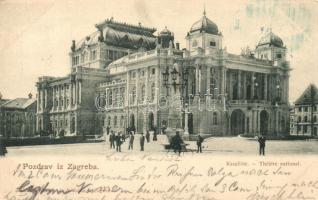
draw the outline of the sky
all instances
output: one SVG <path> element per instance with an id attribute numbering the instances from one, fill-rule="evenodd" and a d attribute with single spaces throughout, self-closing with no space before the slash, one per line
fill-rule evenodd
<path id="1" fill-rule="evenodd" d="M 212 0 L 118 0 L 114 1 L 104 0 L 13 0 L 0 0 L 0 92 L 4 98 L 9 99 L 19 97 L 26 97 L 31 92 L 35 97 L 38 77 L 46 75 L 59 77 L 67 75 L 70 71 L 69 53 L 72 40 L 80 40 L 96 30 L 94 25 L 111 17 L 118 21 L 133 24 L 141 23 L 145 26 L 154 27 L 160 32 L 165 26 L 175 34 L 175 42 L 180 42 L 181 48 L 185 48 L 185 37 L 194 22 L 201 18 L 205 7 L 207 17 L 215 23 L 223 35 L 223 46 L 231 53 L 240 54 L 242 48 L 248 46 L 253 50 L 261 37 L 271 28 L 272 32 L 281 37 L 288 50 L 287 58 L 291 66 L 289 90 L 290 102 L 294 102 L 311 82 L 318 85 L 318 44 L 318 26 L 315 20 L 318 19 L 318 0 L 312 0 L 250 0 L 226 1 Z"/>

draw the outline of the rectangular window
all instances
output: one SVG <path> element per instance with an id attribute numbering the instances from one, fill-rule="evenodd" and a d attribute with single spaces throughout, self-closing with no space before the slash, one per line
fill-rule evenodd
<path id="1" fill-rule="evenodd" d="M 307 112 L 308 112 L 308 107 L 304 107 L 304 111 Z"/>
<path id="2" fill-rule="evenodd" d="M 211 46 L 215 47 L 216 46 L 216 42 L 215 41 L 211 41 L 210 43 L 210 47 Z"/>
<path id="3" fill-rule="evenodd" d="M 93 50 L 91 53 L 91 59 L 92 61 L 96 60 L 96 50 Z"/>
<path id="4" fill-rule="evenodd" d="M 111 50 L 109 50 L 109 57 L 107 57 L 111 60 L 115 59 L 113 57 L 113 51 Z"/>
<path id="5" fill-rule="evenodd" d="M 305 124 L 303 127 L 303 132 L 306 133 L 307 133 L 307 126 Z"/>
<path id="6" fill-rule="evenodd" d="M 155 68 L 152 68 L 152 75 L 156 74 L 155 73 Z"/>
<path id="7" fill-rule="evenodd" d="M 300 108 L 299 106 L 298 111 L 301 112 L 302 110 L 301 106 Z"/>

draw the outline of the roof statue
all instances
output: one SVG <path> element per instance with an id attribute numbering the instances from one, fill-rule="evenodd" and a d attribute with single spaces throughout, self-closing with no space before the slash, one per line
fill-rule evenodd
<path id="1" fill-rule="evenodd" d="M 141 46 L 148 50 L 156 48 L 155 41 L 156 36 L 152 34 L 157 30 L 154 28 L 149 28 L 144 26 L 140 23 L 137 25 L 133 25 L 115 21 L 112 17 L 100 23 L 95 25 L 98 30 L 77 42 L 76 43 L 72 43 L 71 50 L 75 51 L 82 48 L 86 45 L 88 46 L 96 44 L 99 42 L 103 42 L 108 45 L 112 45 L 119 46 L 125 48 L 130 48 L 138 50 Z"/>

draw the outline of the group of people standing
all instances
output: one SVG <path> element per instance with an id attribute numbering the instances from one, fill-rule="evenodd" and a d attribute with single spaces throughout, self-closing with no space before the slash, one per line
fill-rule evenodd
<path id="1" fill-rule="evenodd" d="M 109 129 L 111 128 L 107 127 L 107 135 L 109 134 L 110 149 L 116 149 L 117 152 L 121 152 L 121 146 L 128 138 L 128 150 L 133 150 L 134 146 L 135 134 L 135 132 L 131 131 L 127 131 L 127 134 L 126 134 L 119 132 L 115 133 L 115 131 Z M 145 142 L 146 140 L 148 144 L 150 141 L 150 133 L 151 132 L 147 131 L 145 137 L 143 133 L 140 134 L 139 142 L 140 144 L 140 151 L 144 151 Z M 157 141 L 157 136 L 155 132 L 153 136 L 153 141 Z"/>

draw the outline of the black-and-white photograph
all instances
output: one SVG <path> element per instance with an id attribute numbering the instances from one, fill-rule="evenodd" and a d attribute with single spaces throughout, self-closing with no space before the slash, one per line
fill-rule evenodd
<path id="1" fill-rule="evenodd" d="M 1 1 L 1 86 L 0 127 L 2 155 L 49 154 L 102 154 L 106 152 L 171 152 L 181 155 L 185 153 L 266 155 L 271 154 L 317 154 L 318 104 L 316 50 L 317 29 L 314 25 L 317 13 L 317 2 L 275 1 L 236 2 L 230 7 L 223 3 L 212 1 L 201 2 L 163 1 L 132 1 L 108 5 L 106 1 L 90 7 L 72 2 L 53 1 L 28 3 Z M 310 8 L 310 2 L 316 6 Z"/>
<path id="2" fill-rule="evenodd" d="M 317 64 L 318 52 L 318 0 L 312 0 L 186 0 L 0 0 L 0 199 L 7 200 L 318 200 L 318 161 L 318 68 Z"/>

